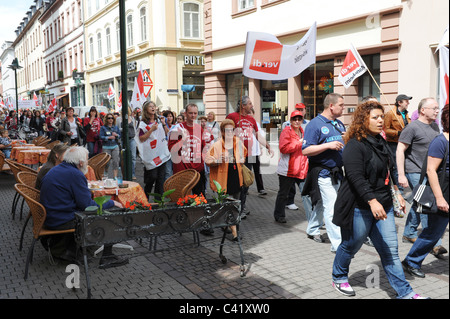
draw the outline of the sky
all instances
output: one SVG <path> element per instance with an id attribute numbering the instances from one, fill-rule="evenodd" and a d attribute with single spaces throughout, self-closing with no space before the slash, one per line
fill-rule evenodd
<path id="1" fill-rule="evenodd" d="M 14 41 L 16 37 L 15 31 L 25 16 L 27 11 L 34 2 L 33 0 L 0 0 L 0 46 L 6 41 Z"/>

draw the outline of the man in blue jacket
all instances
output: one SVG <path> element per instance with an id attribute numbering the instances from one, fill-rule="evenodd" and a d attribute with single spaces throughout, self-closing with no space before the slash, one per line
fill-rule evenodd
<path id="1" fill-rule="evenodd" d="M 40 197 L 41 204 L 45 207 L 47 215 L 44 223 L 47 228 L 53 230 L 61 230 L 75 228 L 75 213 L 79 211 L 83 211 L 89 206 L 98 206 L 96 202 L 92 199 L 85 175 L 88 171 L 88 152 L 86 148 L 82 147 L 71 147 L 65 152 L 63 162 L 50 170 L 45 176 L 42 181 Z M 112 253 L 112 245 L 105 245 L 99 267 L 104 269 L 123 265 L 127 263 L 129 259 L 124 259 L 117 256 Z M 62 239 L 58 246 L 65 245 L 66 252 L 55 257 L 71 261 L 76 260 L 75 252 L 76 246 L 73 234 L 66 234 Z M 115 206 L 122 207 L 120 203 L 110 200 L 103 205 L 103 209 L 108 209 Z"/>

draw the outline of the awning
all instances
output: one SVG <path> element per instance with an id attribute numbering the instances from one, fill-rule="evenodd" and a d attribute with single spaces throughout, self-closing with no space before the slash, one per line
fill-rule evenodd
<path id="1" fill-rule="evenodd" d="M 62 98 L 68 95 L 70 93 L 66 93 L 61 95 L 60 95 L 56 97 L 57 100 Z"/>

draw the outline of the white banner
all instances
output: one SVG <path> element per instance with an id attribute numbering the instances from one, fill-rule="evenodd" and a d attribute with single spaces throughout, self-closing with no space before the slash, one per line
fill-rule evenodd
<path id="1" fill-rule="evenodd" d="M 445 47 L 441 47 L 438 52 L 439 52 L 440 66 L 440 77 L 439 100 L 439 104 L 441 111 L 445 104 L 449 104 L 449 48 Z"/>
<path id="2" fill-rule="evenodd" d="M 317 24 L 315 22 L 302 39 L 293 45 L 282 45 L 274 35 L 258 32 L 248 32 L 247 35 L 246 49 L 243 70 L 243 75 L 249 78 L 264 80 L 283 80 L 297 76 L 308 67 L 316 62 L 316 44 Z"/>
<path id="3" fill-rule="evenodd" d="M 354 80 L 363 74 L 367 71 L 367 67 L 356 49 L 351 44 L 351 49 L 348 51 L 342 67 L 338 77 L 338 79 L 343 85 L 347 89 L 350 87 Z"/>

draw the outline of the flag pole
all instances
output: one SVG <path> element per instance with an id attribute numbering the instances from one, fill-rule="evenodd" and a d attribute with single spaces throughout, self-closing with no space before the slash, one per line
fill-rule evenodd
<path id="1" fill-rule="evenodd" d="M 391 112 L 392 112 L 399 122 L 401 124 L 402 128 L 404 128 L 404 124 L 402 120 L 401 122 L 397 114 L 394 110 L 394 109 L 390 104 L 380 87 L 372 74 L 369 68 L 367 68 L 367 70 L 369 73 L 372 79 L 376 85 L 380 92 L 384 98 L 386 102 L 389 107 Z"/>
<path id="2" fill-rule="evenodd" d="M 316 82 L 316 63 L 314 63 L 314 117 L 317 116 L 316 111 L 317 113 L 316 102 L 316 85 L 317 87 Z"/>

